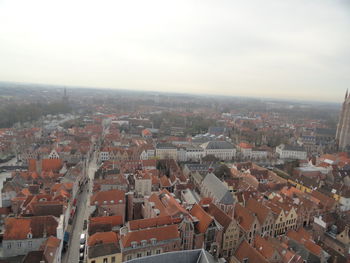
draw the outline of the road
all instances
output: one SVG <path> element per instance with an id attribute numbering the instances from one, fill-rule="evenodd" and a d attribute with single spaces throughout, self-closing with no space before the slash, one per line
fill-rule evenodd
<path id="1" fill-rule="evenodd" d="M 90 206 L 89 202 L 92 190 L 92 185 L 94 174 L 97 168 L 96 161 L 96 154 L 94 154 L 92 159 L 88 166 L 87 175 L 90 179 L 87 184 L 83 186 L 83 191 L 79 194 L 77 207 L 77 211 L 75 216 L 75 220 L 73 222 L 73 232 L 71 235 L 69 244 L 67 252 L 63 255 L 62 259 L 62 263 L 72 263 L 79 262 L 79 255 L 80 237 L 81 233 L 85 233 L 88 231 L 83 229 L 84 220 L 88 220 L 89 214 L 89 206 Z M 89 190 L 87 193 L 87 189 Z M 86 261 L 86 254 L 85 259 Z"/>

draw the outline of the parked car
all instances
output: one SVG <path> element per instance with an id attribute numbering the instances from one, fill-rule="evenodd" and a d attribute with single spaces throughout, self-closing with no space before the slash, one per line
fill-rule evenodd
<path id="1" fill-rule="evenodd" d="M 86 238 L 86 234 L 82 233 L 80 237 L 80 244 L 84 244 L 85 246 Z"/>
<path id="2" fill-rule="evenodd" d="M 84 260 L 84 253 L 80 253 L 79 255 L 79 259 L 82 260 Z"/>
<path id="3" fill-rule="evenodd" d="M 79 250 L 80 253 L 84 253 L 85 249 L 85 245 L 83 244 L 81 244 Z"/>

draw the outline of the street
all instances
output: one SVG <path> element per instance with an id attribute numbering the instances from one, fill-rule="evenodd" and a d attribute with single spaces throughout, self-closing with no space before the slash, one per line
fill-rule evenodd
<path id="1" fill-rule="evenodd" d="M 63 263 L 72 263 L 79 262 L 79 255 L 80 237 L 81 233 L 87 233 L 87 229 L 83 231 L 84 220 L 88 220 L 89 214 L 89 202 L 92 190 L 92 185 L 94 174 L 97 168 L 96 161 L 96 154 L 94 154 L 93 158 L 89 164 L 88 168 L 87 175 L 89 179 L 86 184 L 82 186 L 83 190 L 78 196 L 77 211 L 73 223 L 72 228 L 73 230 L 71 234 L 68 249 L 63 255 L 62 260 Z M 87 259 L 85 254 L 84 261 Z M 87 193 L 87 189 L 89 190 Z"/>

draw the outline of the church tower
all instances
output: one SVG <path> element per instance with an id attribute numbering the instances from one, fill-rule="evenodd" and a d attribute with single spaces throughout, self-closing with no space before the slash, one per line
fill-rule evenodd
<path id="1" fill-rule="evenodd" d="M 350 147 L 350 96 L 346 90 L 345 98 L 343 103 L 340 117 L 339 122 L 337 127 L 336 138 L 338 145 L 339 149 L 342 150 L 346 150 L 347 147 Z"/>
<path id="2" fill-rule="evenodd" d="M 63 98 L 62 97 L 63 102 L 67 103 L 68 101 L 67 91 L 65 87 L 64 89 L 64 93 Z"/>

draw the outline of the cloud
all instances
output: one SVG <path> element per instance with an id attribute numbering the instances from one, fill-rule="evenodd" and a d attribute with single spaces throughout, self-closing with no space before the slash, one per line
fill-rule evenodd
<path id="1" fill-rule="evenodd" d="M 350 5 L 344 0 L 284 0 L 221 1 L 207 0 L 198 1 L 190 0 L 169 1 L 153 0 L 147 1 L 75 0 L 48 1 L 40 0 L 25 1 L 13 0 L 2 0 L 0 6 L 0 80 L 109 87 L 129 89 L 137 89 L 251 96 L 283 97 L 340 101 L 349 82 L 350 56 L 348 45 L 350 41 Z"/>

